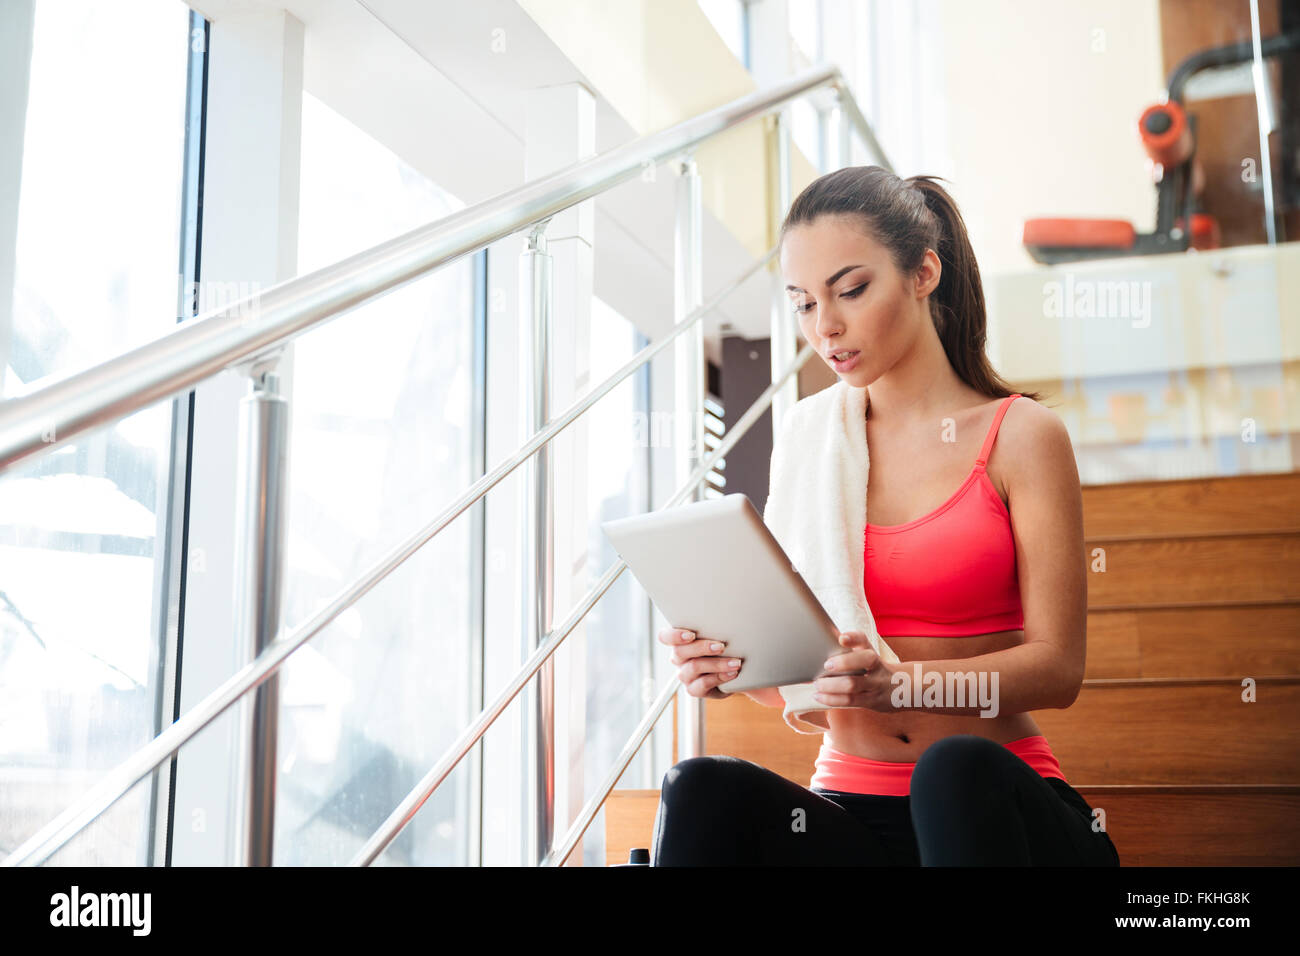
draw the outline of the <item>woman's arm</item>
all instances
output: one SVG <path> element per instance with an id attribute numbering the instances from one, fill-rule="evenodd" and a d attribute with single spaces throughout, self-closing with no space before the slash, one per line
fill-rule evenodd
<path id="1" fill-rule="evenodd" d="M 1045 709 L 1070 707 L 1077 693 L 1079 682 L 1065 679 L 1060 655 L 1047 641 L 1038 641 L 971 658 L 920 661 L 880 664 L 890 676 L 891 706 L 887 711 L 911 710 L 935 714 L 994 717 Z M 938 701 L 953 703 L 960 699 L 965 701 L 965 706 L 935 706 L 935 697 L 926 703 L 926 689 L 931 686 L 942 690 Z M 961 684 L 963 697 L 958 699 L 948 688 Z M 906 682 L 899 677 L 900 671 L 907 676 Z M 891 692 L 899 688 L 897 697 Z"/>

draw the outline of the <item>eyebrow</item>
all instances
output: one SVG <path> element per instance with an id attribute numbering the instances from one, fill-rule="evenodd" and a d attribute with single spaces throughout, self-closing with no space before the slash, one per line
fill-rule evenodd
<path id="1" fill-rule="evenodd" d="M 861 264 L 845 266 L 836 272 L 826 280 L 825 285 L 829 289 L 837 280 L 852 270 L 863 266 Z M 807 292 L 803 289 L 792 285 L 786 285 L 786 291 L 792 291 Z"/>

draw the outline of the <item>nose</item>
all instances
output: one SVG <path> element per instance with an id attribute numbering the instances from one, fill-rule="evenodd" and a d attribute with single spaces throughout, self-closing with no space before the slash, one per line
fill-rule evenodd
<path id="1" fill-rule="evenodd" d="M 814 329 L 817 336 L 823 340 L 829 340 L 843 333 L 843 323 L 838 317 L 833 307 L 818 308 Z"/>

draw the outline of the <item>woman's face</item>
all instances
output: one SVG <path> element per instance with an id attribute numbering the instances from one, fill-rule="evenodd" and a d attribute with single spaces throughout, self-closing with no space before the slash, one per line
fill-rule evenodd
<path id="1" fill-rule="evenodd" d="M 818 352 L 824 362 L 843 380 L 856 388 L 868 385 L 893 366 L 913 343 L 920 330 L 919 317 L 928 317 L 928 293 L 937 282 L 938 259 L 928 252 L 919 276 L 906 277 L 897 270 L 887 250 L 844 217 L 824 216 L 812 223 L 792 228 L 784 239 L 780 260 L 790 306 L 797 316 L 802 335 Z M 832 356 L 841 352 L 853 353 L 841 362 Z M 932 270 L 935 274 L 931 284 L 927 272 Z"/>

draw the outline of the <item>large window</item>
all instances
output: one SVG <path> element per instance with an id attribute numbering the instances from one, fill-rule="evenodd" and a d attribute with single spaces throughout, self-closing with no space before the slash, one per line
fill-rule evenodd
<path id="1" fill-rule="evenodd" d="M 823 59 L 823 29 L 822 6 L 815 0 L 786 0 L 792 58 L 792 72 L 798 72 L 821 63 Z M 828 170 L 824 153 L 822 118 L 809 99 L 800 98 L 789 106 L 792 142 L 822 171 Z"/>
<path id="2" fill-rule="evenodd" d="M 653 648 L 649 640 L 650 610 L 646 595 L 630 571 L 625 571 L 592 609 L 587 619 L 587 730 L 584 763 L 586 798 L 596 790 L 658 691 L 650 680 Z M 619 558 L 599 524 L 604 521 L 650 510 L 649 471 L 652 430 L 648 421 L 650 367 L 645 365 L 589 410 L 588 472 L 589 520 L 587 572 L 592 586 Z M 593 297 L 591 332 L 591 382 L 600 383 L 649 343 L 630 323 L 601 300 Z M 603 866 L 605 861 L 603 808 L 583 839 L 583 865 Z M 629 768 L 624 785 L 645 769 L 636 762 Z M 649 748 L 643 748 L 642 762 L 649 760 Z"/>
<path id="3" fill-rule="evenodd" d="M 1 66 L 0 96 L 21 107 L 25 97 L 25 119 L 19 128 L 0 130 L 3 149 L 22 149 L 17 221 L 0 221 L 15 239 L 12 288 L 0 278 L 0 372 L 5 398 L 24 392 L 34 381 L 114 356 L 130 346 L 165 333 L 177 321 L 187 59 L 191 55 L 189 8 L 175 0 L 104 4 L 94 0 L 39 0 L 29 22 L 20 4 L 4 11 L 6 30 L 31 32 L 30 67 L 12 59 Z M 164 402 L 10 470 L 0 479 L 0 856 L 13 849 L 157 732 L 166 654 L 164 623 L 173 583 L 166 574 L 164 548 L 173 489 L 169 480 L 173 403 Z M 51 859 L 59 864 L 140 865 L 151 861 L 154 809 L 148 784 L 139 785 Z M 24 109 L 6 109 L 0 115 L 24 117 Z"/>
<path id="4" fill-rule="evenodd" d="M 285 624 L 296 626 L 385 554 L 431 520 L 471 483 L 475 428 L 473 381 L 474 304 L 473 259 L 464 259 L 333 321 L 297 340 L 292 365 L 290 478 Z M 287 662 L 283 674 L 275 858 L 278 865 L 345 864 L 470 721 L 472 583 L 470 522 L 467 512 Z M 303 100 L 299 271 L 304 274 L 455 211 L 463 205 L 322 103 L 307 94 Z M 447 865 L 468 862 L 468 759 L 431 798 L 378 862 L 382 864 Z"/>

